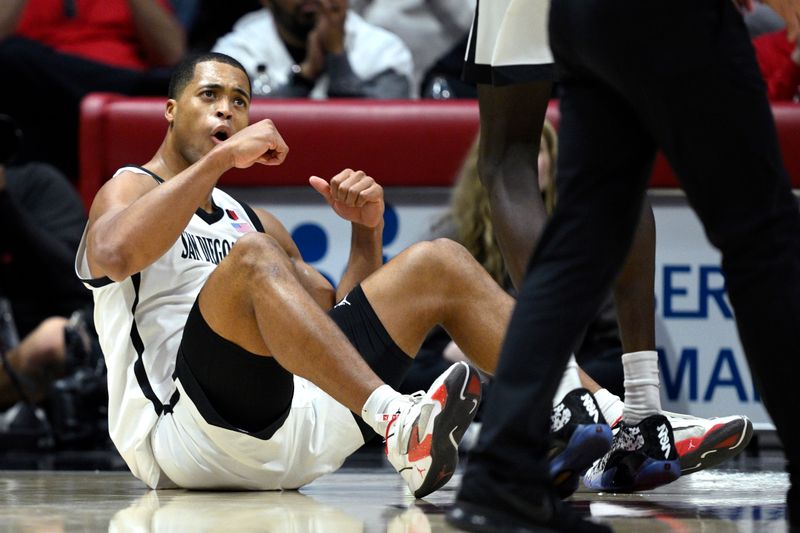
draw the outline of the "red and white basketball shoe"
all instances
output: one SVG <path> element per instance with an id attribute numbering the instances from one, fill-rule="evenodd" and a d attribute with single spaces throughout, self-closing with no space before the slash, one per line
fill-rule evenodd
<path id="1" fill-rule="evenodd" d="M 426 393 L 420 391 L 408 397 L 408 403 L 395 414 L 389 422 L 386 431 L 386 453 L 389 461 L 405 480 L 415 497 L 421 498 L 445 485 L 455 471 L 458 461 L 458 444 L 475 415 L 481 398 L 481 386 L 478 372 L 463 361 L 454 364 L 437 379 Z"/>
<path id="2" fill-rule="evenodd" d="M 736 456 L 745 449 L 753 434 L 753 424 L 746 416 L 731 416 L 706 419 L 688 415 L 674 413 L 665 411 L 664 415 L 668 418 L 673 428 L 675 443 L 680 459 L 681 470 L 683 475 L 710 468 Z"/>

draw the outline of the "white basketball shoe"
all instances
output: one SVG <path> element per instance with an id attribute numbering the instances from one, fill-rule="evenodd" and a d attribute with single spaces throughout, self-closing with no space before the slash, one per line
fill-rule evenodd
<path id="1" fill-rule="evenodd" d="M 478 372 L 463 361 L 454 364 L 437 379 L 426 393 L 420 391 L 408 397 L 408 403 L 390 418 L 385 437 L 387 458 L 404 479 L 415 497 L 421 498 L 445 485 L 455 471 L 458 461 L 458 444 L 475 415 L 481 398 L 481 385 Z"/>

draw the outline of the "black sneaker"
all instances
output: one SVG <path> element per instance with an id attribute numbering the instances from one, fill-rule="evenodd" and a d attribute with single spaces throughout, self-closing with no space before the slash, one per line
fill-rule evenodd
<path id="1" fill-rule="evenodd" d="M 587 488 L 600 491 L 627 492 L 652 489 L 680 478 L 681 468 L 671 425 L 665 415 L 651 415 L 635 425 L 629 425 L 622 421 L 619 425 L 619 430 L 615 433 L 611 450 L 591 467 L 584 477 L 584 484 Z"/>
<path id="2" fill-rule="evenodd" d="M 550 475 L 557 492 L 561 498 L 566 498 L 577 490 L 581 476 L 596 460 L 600 458 L 612 447 L 612 433 L 591 393 L 587 389 L 580 388 L 569 392 L 559 404 L 553 408 L 550 427 L 551 447 L 547 457 L 550 462 Z"/>

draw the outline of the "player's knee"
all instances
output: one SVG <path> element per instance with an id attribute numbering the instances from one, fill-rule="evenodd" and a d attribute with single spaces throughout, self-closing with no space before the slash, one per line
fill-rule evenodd
<path id="1" fill-rule="evenodd" d="M 262 233 L 250 233 L 240 238 L 232 249 L 228 257 L 231 263 L 234 263 L 238 272 L 255 272 L 267 270 L 284 269 L 289 267 L 289 261 L 286 252 L 274 238 Z"/>
<path id="2" fill-rule="evenodd" d="M 464 274 L 464 269 L 470 267 L 474 260 L 468 251 L 460 244 L 450 239 L 444 238 L 439 238 L 434 240 L 417 243 L 410 248 L 413 254 L 413 260 L 420 263 L 424 271 L 432 273 L 439 279 L 443 276 L 460 276 Z"/>

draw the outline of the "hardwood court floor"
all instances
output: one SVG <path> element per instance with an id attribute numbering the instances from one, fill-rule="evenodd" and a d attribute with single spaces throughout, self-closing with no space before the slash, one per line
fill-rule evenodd
<path id="1" fill-rule="evenodd" d="M 126 472 L 0 471 L 0 532 L 30 532 L 93 531 L 134 532 L 267 531 L 279 533 L 356 532 L 420 533 L 454 531 L 445 524 L 443 513 L 453 501 L 460 476 L 456 476 L 446 487 L 422 501 L 414 501 L 397 475 L 384 462 L 376 461 L 374 466 L 349 466 L 298 491 L 284 492 L 221 492 L 149 491 Z M 774 454 L 770 457 L 740 458 L 722 468 L 697 473 L 654 491 L 629 495 L 605 495 L 580 491 L 571 498 L 574 507 L 621 532 L 785 532 L 784 495 L 788 483 L 781 458 Z"/>

